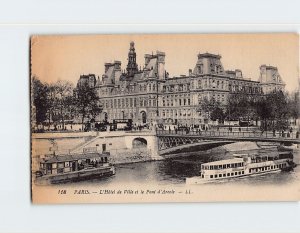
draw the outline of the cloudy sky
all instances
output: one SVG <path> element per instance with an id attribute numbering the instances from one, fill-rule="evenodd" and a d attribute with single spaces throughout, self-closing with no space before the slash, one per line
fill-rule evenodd
<path id="1" fill-rule="evenodd" d="M 144 63 L 144 54 L 149 53 L 154 53 L 158 50 L 166 53 L 166 69 L 170 76 L 176 76 L 182 74 L 188 74 L 188 69 L 193 69 L 197 61 L 197 54 L 207 52 L 222 55 L 221 60 L 225 70 L 241 69 L 245 78 L 249 78 L 252 80 L 258 80 L 259 76 L 259 66 L 262 64 L 277 66 L 280 74 L 286 84 L 286 89 L 290 91 L 294 90 L 298 87 L 299 67 L 299 39 L 297 34 L 190 34 L 182 35 L 175 34 L 171 35 L 99 35 L 57 36 L 32 36 L 31 43 L 32 75 L 38 76 L 41 80 L 49 83 L 54 82 L 60 79 L 66 79 L 76 84 L 80 74 L 87 74 L 91 73 L 100 76 L 104 73 L 104 63 L 119 60 L 122 62 L 122 69 L 125 69 L 127 64 L 127 57 L 130 41 L 134 41 L 137 55 L 137 61 L 138 65 L 143 67 Z"/>

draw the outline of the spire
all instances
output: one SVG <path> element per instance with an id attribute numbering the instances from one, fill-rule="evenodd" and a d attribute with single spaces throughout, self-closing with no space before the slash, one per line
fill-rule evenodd
<path id="1" fill-rule="evenodd" d="M 136 54 L 133 40 L 130 44 L 130 47 L 128 55 L 128 59 L 127 72 L 128 77 L 130 77 L 134 76 L 134 74 L 138 72 L 138 66 L 136 62 Z"/>

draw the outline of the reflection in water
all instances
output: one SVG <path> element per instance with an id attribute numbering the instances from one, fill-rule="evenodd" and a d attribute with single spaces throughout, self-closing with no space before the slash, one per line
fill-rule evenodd
<path id="1" fill-rule="evenodd" d="M 185 178 L 199 175 L 200 167 L 202 163 L 224 158 L 224 154 L 214 154 L 203 152 L 199 155 L 199 151 L 197 154 L 195 153 L 186 154 L 181 157 L 159 161 L 148 162 L 128 164 L 115 165 L 116 169 L 116 175 L 102 179 L 96 179 L 83 181 L 75 183 L 74 185 L 82 184 L 83 185 L 99 185 L 108 186 L 114 184 L 114 185 L 147 184 L 168 185 L 170 184 L 185 185 Z M 300 174 L 300 164 L 292 172 L 283 172 L 258 176 L 228 179 L 228 180 L 217 181 L 217 183 L 207 184 L 208 185 L 226 185 L 230 184 L 241 185 L 280 185 L 294 182 L 299 180 Z M 299 157 L 299 154 L 295 155 Z"/>

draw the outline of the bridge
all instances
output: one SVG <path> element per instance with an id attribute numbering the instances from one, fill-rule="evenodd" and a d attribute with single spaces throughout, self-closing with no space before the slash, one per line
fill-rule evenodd
<path id="1" fill-rule="evenodd" d="M 268 142 L 275 142 L 283 144 L 300 144 L 299 134 L 293 133 L 287 134 L 267 132 L 257 132 L 249 131 L 233 132 L 221 130 L 209 131 L 190 131 L 154 130 L 128 131 L 96 132 L 80 132 L 50 133 L 32 134 L 32 142 L 34 146 L 34 150 L 36 154 L 44 154 L 49 153 L 48 148 L 51 147 L 51 140 L 55 140 L 59 149 L 65 153 L 75 153 L 80 152 L 87 147 L 98 147 L 99 151 L 110 151 L 113 156 L 118 157 L 130 157 L 130 154 L 135 154 L 146 157 L 150 155 L 152 159 L 160 159 L 170 154 L 175 154 L 192 151 L 205 150 L 239 141 Z"/>
<path id="2" fill-rule="evenodd" d="M 293 133 L 285 133 L 261 132 L 244 131 L 240 132 L 220 131 L 184 131 L 162 130 L 157 130 L 156 134 L 158 138 L 158 150 L 160 155 L 165 155 L 173 153 L 183 152 L 187 152 L 193 149 L 194 151 L 198 149 L 201 150 L 206 150 L 211 148 L 228 144 L 240 141 L 267 142 L 279 143 L 287 145 L 292 144 L 300 144 L 299 134 Z"/>

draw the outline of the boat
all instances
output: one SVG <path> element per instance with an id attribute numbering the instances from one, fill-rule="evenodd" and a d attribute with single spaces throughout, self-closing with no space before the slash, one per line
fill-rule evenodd
<path id="1" fill-rule="evenodd" d="M 110 152 L 105 152 L 101 153 L 93 151 L 85 151 L 84 153 L 74 154 L 60 155 L 56 155 L 48 156 L 42 159 L 39 164 L 39 170 L 35 172 L 35 178 L 34 183 L 40 185 L 44 185 L 76 181 L 105 177 L 115 175 L 115 168 L 109 161 Z"/>
<path id="2" fill-rule="evenodd" d="M 278 172 L 285 171 L 291 171 L 296 165 L 293 161 L 293 153 L 290 151 L 272 152 L 274 153 L 262 154 L 233 154 L 233 158 L 205 163 L 201 165 L 200 175 L 194 177 L 186 178 L 186 184 L 199 184 L 208 183 L 235 178 L 239 178 L 244 177 L 261 175 Z"/>

